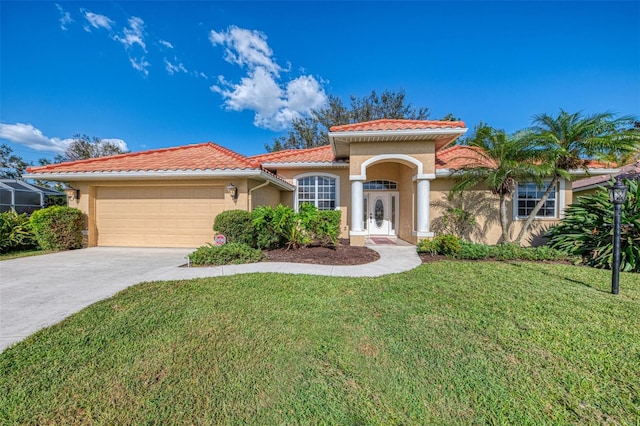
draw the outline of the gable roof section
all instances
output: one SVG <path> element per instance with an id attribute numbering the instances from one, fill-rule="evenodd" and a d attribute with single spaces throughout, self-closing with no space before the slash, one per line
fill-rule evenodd
<path id="1" fill-rule="evenodd" d="M 227 170 L 239 170 L 260 169 L 259 163 L 250 160 L 246 157 L 213 143 L 202 143 L 204 144 L 189 145 L 171 148 L 167 148 L 103 157 L 61 163 L 38 167 L 31 167 L 26 170 L 30 173 L 45 174 L 49 173 L 106 172 L 160 171 Z"/>
<path id="2" fill-rule="evenodd" d="M 88 159 L 36 167 L 27 167 L 27 178 L 70 181 L 79 180 L 99 180 L 119 178 L 140 178 L 153 179 L 215 177 L 237 177 L 258 178 L 266 180 L 285 190 L 293 190 L 294 186 L 277 176 L 262 168 L 259 162 L 213 143 L 205 143 L 137 152 L 112 156 Z"/>
<path id="3" fill-rule="evenodd" d="M 249 158 L 260 163 L 265 167 L 316 167 L 345 166 L 349 163 L 344 160 L 337 160 L 330 145 L 327 145 L 318 147 L 306 149 L 295 149 L 279 151 L 253 156 Z"/>
<path id="4" fill-rule="evenodd" d="M 449 145 L 468 130 L 463 121 L 416 120 L 394 119 L 383 119 L 366 122 L 342 125 L 338 126 L 332 126 L 328 134 L 330 143 L 337 158 L 347 158 L 350 154 L 350 143 L 370 142 L 401 143 L 411 141 L 423 141 L 427 140 L 434 141 L 435 149 L 437 151 Z"/>

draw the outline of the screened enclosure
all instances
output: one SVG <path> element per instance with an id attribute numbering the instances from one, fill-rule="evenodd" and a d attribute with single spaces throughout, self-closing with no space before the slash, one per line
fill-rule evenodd
<path id="1" fill-rule="evenodd" d="M 47 205 L 47 200 L 52 197 L 65 197 L 65 194 L 48 188 L 24 182 L 20 180 L 0 179 L 0 212 L 13 210 L 19 214 L 26 213 L 30 213 Z"/>

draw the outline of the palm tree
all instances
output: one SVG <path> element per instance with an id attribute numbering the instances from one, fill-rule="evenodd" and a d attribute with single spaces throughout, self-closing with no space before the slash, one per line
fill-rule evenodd
<path id="1" fill-rule="evenodd" d="M 474 137 L 466 141 L 468 148 L 468 154 L 461 156 L 465 165 L 455 170 L 461 178 L 451 191 L 453 195 L 480 184 L 485 184 L 491 192 L 499 197 L 501 234 L 501 242 L 506 243 L 510 241 L 508 230 L 507 199 L 514 191 L 518 181 L 532 181 L 539 184 L 543 183 L 543 176 L 551 171 L 548 163 L 541 158 L 545 153 L 529 143 L 528 134 L 521 132 L 508 136 L 503 130 L 497 130 L 486 125 L 476 126 L 476 133 Z"/>
<path id="2" fill-rule="evenodd" d="M 589 163 L 589 159 L 600 159 L 612 154 L 623 155 L 637 150 L 640 143 L 640 131 L 633 126 L 634 118 L 629 116 L 617 118 L 610 112 L 583 116 L 581 112 L 571 114 L 561 109 L 556 118 L 547 114 L 540 114 L 533 117 L 533 126 L 530 130 L 531 134 L 530 144 L 536 146 L 547 154 L 547 164 L 552 171 L 551 180 L 543 195 L 527 218 L 515 241 L 520 242 L 541 208 L 547 200 L 551 192 L 556 186 L 560 178 L 569 178 L 569 171 L 581 168 L 586 169 Z"/>

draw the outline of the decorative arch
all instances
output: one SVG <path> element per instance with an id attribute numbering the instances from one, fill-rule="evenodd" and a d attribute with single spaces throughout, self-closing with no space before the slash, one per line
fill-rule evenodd
<path id="1" fill-rule="evenodd" d="M 366 170 L 369 166 L 379 162 L 390 161 L 398 161 L 404 163 L 408 163 L 416 167 L 417 173 L 414 179 L 435 179 L 435 174 L 423 174 L 423 164 L 415 158 L 404 154 L 381 154 L 368 159 L 361 164 L 361 174 L 358 176 L 351 175 L 349 180 L 355 180 L 366 181 Z"/>

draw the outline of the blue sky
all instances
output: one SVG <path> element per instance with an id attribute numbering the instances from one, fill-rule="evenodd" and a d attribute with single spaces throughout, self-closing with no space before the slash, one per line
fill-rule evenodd
<path id="1" fill-rule="evenodd" d="M 265 144 L 284 133 L 290 120 L 322 104 L 329 93 L 347 100 L 350 95 L 364 96 L 373 91 L 404 89 L 412 105 L 430 107 L 430 119 L 438 119 L 451 112 L 471 128 L 480 121 L 512 132 L 529 126 L 533 114 L 582 111 L 586 113 L 610 111 L 623 115 L 640 115 L 640 1 L 609 2 L 292 2 L 18 2 L 0 1 L 0 139 L 28 162 L 60 153 L 75 133 L 115 140 L 132 151 L 212 141 L 246 155 L 263 153 Z"/>

